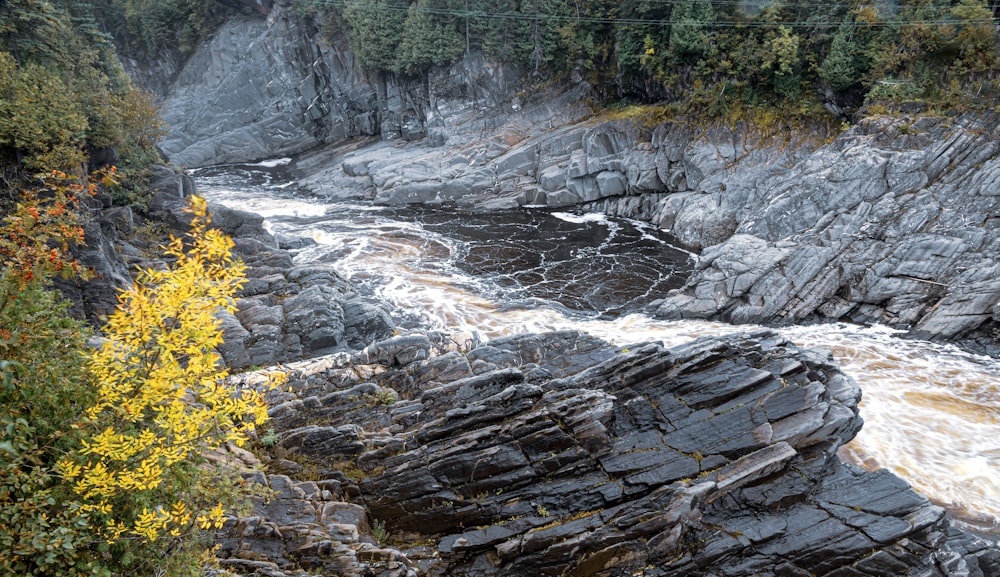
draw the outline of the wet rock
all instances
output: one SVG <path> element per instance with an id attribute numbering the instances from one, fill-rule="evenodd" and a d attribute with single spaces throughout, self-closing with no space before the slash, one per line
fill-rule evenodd
<path id="1" fill-rule="evenodd" d="M 353 287 L 331 268 L 322 266 L 304 266 L 288 268 L 274 267 L 277 273 L 265 278 L 256 289 L 262 293 L 239 300 L 236 317 L 242 324 L 244 332 L 235 329 L 228 334 L 223 356 L 232 367 L 262 366 L 324 354 L 337 350 L 358 349 L 391 333 L 394 325 L 385 309 L 367 301 L 355 293 Z M 257 267 L 271 272 L 272 266 Z M 248 274 L 255 274 L 252 266 Z M 250 362 L 242 365 L 248 357 Z"/>
<path id="2" fill-rule="evenodd" d="M 658 344 L 637 345 L 628 354 L 580 333 L 565 332 L 503 339 L 463 352 L 437 353 L 420 334 L 395 337 L 352 359 L 378 363 L 378 372 L 359 365 L 294 369 L 294 381 L 312 381 L 310 396 L 273 415 L 275 425 L 286 432 L 280 448 L 308 466 L 321 469 L 333 463 L 352 471 L 345 493 L 398 539 L 399 551 L 379 553 L 430 575 L 657 575 L 960 575 L 971 566 L 989 576 L 1000 558 L 997 544 L 951 530 L 943 512 L 887 471 L 866 472 L 841 462 L 835 452 L 860 430 L 859 387 L 835 367 L 826 353 L 802 350 L 770 332 L 702 339 L 670 350 Z M 397 383 L 405 383 L 406 396 L 391 405 L 358 403 Z M 339 538 L 328 538 L 330 551 L 354 538 L 350 523 L 360 522 L 360 509 L 355 517 L 336 524 Z M 401 363 L 391 351 L 417 350 L 430 356 Z M 346 386 L 340 371 L 371 376 L 371 382 Z M 320 417 L 325 425 L 293 425 Z M 476 374 L 476 362 L 495 367 Z"/>

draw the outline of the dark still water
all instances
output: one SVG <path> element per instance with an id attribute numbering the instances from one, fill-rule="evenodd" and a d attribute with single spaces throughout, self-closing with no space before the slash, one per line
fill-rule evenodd
<path id="1" fill-rule="evenodd" d="M 424 231 L 457 240 L 455 266 L 469 275 L 487 279 L 495 287 L 493 296 L 504 299 L 507 306 L 538 304 L 537 299 L 554 302 L 576 311 L 600 313 L 604 317 L 639 311 L 647 303 L 682 285 L 691 265 L 691 254 L 677 248 L 673 237 L 641 223 L 608 218 L 602 215 L 522 210 L 487 213 L 457 212 L 453 210 L 416 208 L 397 212 L 393 216 L 419 222 Z"/>

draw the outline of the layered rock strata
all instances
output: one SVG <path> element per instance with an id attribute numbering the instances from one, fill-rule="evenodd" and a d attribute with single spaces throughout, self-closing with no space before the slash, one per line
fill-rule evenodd
<path id="1" fill-rule="evenodd" d="M 787 324 L 825 319 L 887 324 L 927 338 L 964 338 L 980 332 L 990 340 L 998 320 L 1000 224 L 996 118 L 973 115 L 950 119 L 868 119 L 821 147 L 764 139 L 748 128 L 698 130 L 685 123 L 666 123 L 651 129 L 626 121 L 573 125 L 523 143 L 495 157 L 469 147 L 449 161 L 446 170 L 425 152 L 373 154 L 391 145 L 349 153 L 341 160 L 345 174 L 368 178 L 375 202 L 430 202 L 449 200 L 496 208 L 524 205 L 573 206 L 648 221 L 677 235 L 679 241 L 700 251 L 694 272 L 685 287 L 652 303 L 650 311 L 663 318 L 704 318 L 739 323 Z"/>
<path id="2" fill-rule="evenodd" d="M 886 471 L 866 472 L 841 462 L 835 452 L 862 427 L 856 410 L 861 390 L 820 352 L 800 350 L 769 332 L 701 340 L 671 350 L 649 343 L 623 352 L 584 334 L 566 332 L 505 338 L 480 346 L 450 342 L 438 335 L 396 337 L 356 353 L 318 359 L 293 368 L 291 389 L 275 394 L 271 415 L 279 437 L 272 452 L 271 469 L 315 481 L 294 483 L 281 476 L 269 477 L 279 496 L 251 518 L 232 520 L 223 548 L 226 566 L 248 575 L 439 575 L 443 576 L 614 575 L 1000 575 L 1000 553 L 995 544 L 950 530 L 943 512 Z"/>

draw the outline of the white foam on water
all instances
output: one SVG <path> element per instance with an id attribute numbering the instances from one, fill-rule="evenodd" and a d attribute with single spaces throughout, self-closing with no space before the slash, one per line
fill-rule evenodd
<path id="1" fill-rule="evenodd" d="M 910 482 L 916 490 L 961 515 L 971 525 L 984 530 L 998 529 L 1000 514 L 1000 361 L 966 353 L 956 348 L 922 341 L 901 339 L 894 329 L 837 324 L 794 327 L 777 330 L 799 346 L 826 349 L 863 390 L 860 414 L 866 420 L 863 430 L 842 453 L 863 467 L 885 467 Z M 496 302 L 482 295 L 492 294 L 486 280 L 469 276 L 454 265 L 464 256 L 462 243 L 425 230 L 417 223 L 379 219 L 377 207 L 335 208 L 316 203 L 261 196 L 237 191 L 215 191 L 211 196 L 227 205 L 266 215 L 269 224 L 283 232 L 312 237 L 319 245 L 298 252 L 297 262 L 329 262 L 344 276 L 365 287 L 393 308 L 409 315 L 415 327 L 476 334 L 484 340 L 528 332 L 581 329 L 623 348 L 656 340 L 673 347 L 699 337 L 759 329 L 701 321 L 662 321 L 638 313 L 608 320 L 587 317 L 535 300 L 521 304 Z M 553 213 L 559 218 L 575 223 L 608 221 L 604 214 Z M 324 215 L 336 226 L 316 217 Z"/>
<path id="2" fill-rule="evenodd" d="M 551 212 L 552 216 L 561 220 L 572 223 L 579 224 L 590 222 L 604 223 L 608 222 L 608 216 L 602 213 L 593 213 L 577 214 L 565 212 Z"/>
<path id="3" fill-rule="evenodd" d="M 245 165 L 248 166 L 254 166 L 270 168 L 274 168 L 280 166 L 285 166 L 291 163 L 292 159 L 288 157 L 281 158 L 265 160 L 256 163 Z"/>

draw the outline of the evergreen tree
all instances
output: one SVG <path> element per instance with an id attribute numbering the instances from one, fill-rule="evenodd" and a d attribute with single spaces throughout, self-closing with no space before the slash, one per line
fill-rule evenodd
<path id="1" fill-rule="evenodd" d="M 86 151 L 100 148 L 126 148 L 140 155 L 152 148 L 159 133 L 154 106 L 138 106 L 143 99 L 134 89 L 119 63 L 113 43 L 97 24 L 90 3 L 67 0 L 10 0 L 0 12 L 0 87 L 0 167 L 36 171 L 46 169 L 73 170 L 86 160 Z M 135 157 L 120 157 L 127 164 Z"/>
<path id="2" fill-rule="evenodd" d="M 860 79 L 859 51 L 853 37 L 853 23 L 844 22 L 840 26 L 832 41 L 829 51 L 818 72 L 819 76 L 828 87 L 836 91 L 843 91 L 859 83 Z"/>
<path id="3" fill-rule="evenodd" d="M 998 50 L 997 32 L 993 22 L 993 14 L 986 2 L 979 0 L 960 0 L 956 5 L 950 8 L 950 16 L 956 20 L 956 34 L 950 42 L 950 47 L 960 55 L 957 61 L 958 73 L 985 74 L 996 66 L 998 59 L 997 48 Z"/>
<path id="4" fill-rule="evenodd" d="M 43 66 L 33 63 L 18 68 L 11 54 L 0 52 L 0 150 L 5 150 L 8 156 L 15 155 L 25 168 L 34 171 L 50 169 L 70 170 L 84 161 L 83 146 L 88 125 L 86 117 L 72 93 L 59 76 Z"/>
<path id="5" fill-rule="evenodd" d="M 468 17 L 467 40 L 470 48 L 480 48 L 488 56 L 497 60 L 510 62 L 516 60 L 517 42 L 526 28 L 524 21 L 518 18 L 517 3 L 513 0 L 466 0 L 464 4 Z"/>
<path id="6" fill-rule="evenodd" d="M 610 63 L 614 62 L 614 25 L 604 21 L 614 15 L 616 10 L 616 3 L 609 0 L 594 0 L 587 2 L 575 2 L 568 4 L 569 14 L 567 18 L 558 30 L 569 66 L 581 67 L 585 70 L 595 72 L 598 78 L 606 75 L 602 72 L 609 68 Z"/>
<path id="7" fill-rule="evenodd" d="M 457 7 L 447 0 L 419 0 L 409 8 L 394 68 L 408 74 L 413 74 L 430 67 L 447 65 L 459 58 L 465 50 L 465 37 L 459 27 L 460 18 L 456 15 Z"/>
<path id="8" fill-rule="evenodd" d="M 69 45 L 74 34 L 66 14 L 47 0 L 5 0 L 4 5 L 0 12 L 0 41 L 6 51 L 10 52 L 19 65 L 31 62 L 47 65 L 63 67 L 71 67 L 73 59 L 86 55 L 74 54 Z"/>
<path id="9" fill-rule="evenodd" d="M 672 12 L 669 42 L 670 53 L 678 62 L 693 63 L 707 51 L 710 40 L 709 35 L 709 28 L 714 21 L 714 13 L 710 0 L 683 0 L 676 3 Z"/>
<path id="10" fill-rule="evenodd" d="M 407 16 L 407 6 L 405 0 L 349 0 L 344 9 L 344 15 L 349 25 L 351 34 L 351 47 L 363 67 L 374 70 L 391 71 L 396 70 L 396 59 Z"/>
<path id="11" fill-rule="evenodd" d="M 521 39 L 518 52 L 519 60 L 536 74 L 554 64 L 560 62 L 565 63 L 565 48 L 560 33 L 560 29 L 570 12 L 566 2 L 562 0 L 524 0 L 520 6 L 521 17 L 527 21 L 526 33 Z"/>

